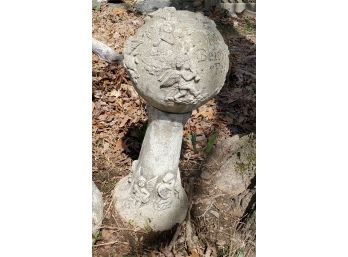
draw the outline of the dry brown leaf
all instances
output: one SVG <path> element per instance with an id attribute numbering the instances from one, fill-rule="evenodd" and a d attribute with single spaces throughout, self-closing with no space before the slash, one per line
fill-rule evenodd
<path id="1" fill-rule="evenodd" d="M 204 106 L 202 106 L 201 108 L 200 106 L 198 113 L 198 117 L 201 116 L 210 120 L 214 119 L 215 115 L 213 108 Z"/>
<path id="2" fill-rule="evenodd" d="M 193 251 L 192 249 L 191 255 L 190 253 L 189 257 L 199 257 L 199 256 L 198 252 L 194 249 Z"/>
<path id="3" fill-rule="evenodd" d="M 121 151 L 122 152 L 124 148 L 123 140 L 122 139 L 118 139 L 116 142 L 115 146 L 115 150 L 117 151 Z"/>
<path id="4" fill-rule="evenodd" d="M 106 120 L 107 116 L 107 114 L 102 114 L 104 115 L 100 115 L 99 118 L 98 116 L 99 120 L 103 121 Z"/>
<path id="5" fill-rule="evenodd" d="M 114 89 L 110 92 L 110 96 L 113 96 L 118 97 L 122 94 L 120 92 L 115 89 Z"/>
<path id="6" fill-rule="evenodd" d="M 125 14 L 126 12 L 126 10 L 122 8 L 116 7 L 115 6 L 112 10 L 112 13 L 117 16 L 121 16 Z"/>
<path id="7" fill-rule="evenodd" d="M 130 117 L 126 115 L 122 120 L 119 126 L 121 128 L 123 128 L 127 122 L 127 121 L 131 119 Z"/>

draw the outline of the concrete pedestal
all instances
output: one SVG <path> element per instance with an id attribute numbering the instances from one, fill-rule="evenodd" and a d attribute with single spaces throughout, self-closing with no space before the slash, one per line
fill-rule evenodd
<path id="1" fill-rule="evenodd" d="M 189 117 L 191 113 L 181 114 L 173 114 L 164 112 L 149 106 L 149 123 L 138 160 L 134 161 L 132 165 L 132 169 L 129 175 L 118 182 L 114 191 L 114 200 L 116 209 L 120 216 L 129 222 L 139 227 L 156 231 L 164 231 L 170 229 L 177 223 L 181 223 L 186 216 L 188 206 L 187 197 L 181 183 L 180 172 L 178 167 L 182 142 L 183 125 Z"/>

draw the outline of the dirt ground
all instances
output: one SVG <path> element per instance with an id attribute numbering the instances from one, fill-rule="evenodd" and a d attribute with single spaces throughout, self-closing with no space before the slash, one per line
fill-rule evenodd
<path id="1" fill-rule="evenodd" d="M 93 97 L 93 180 L 103 194 L 105 215 L 101 231 L 93 247 L 93 257 L 130 256 L 230 256 L 244 257 L 255 255 L 255 232 L 241 227 L 241 218 L 230 217 L 228 212 L 218 228 L 207 226 L 214 223 L 208 218 L 200 219 L 190 214 L 184 224 L 166 233 L 147 239 L 144 231 L 138 231 L 126 224 L 115 214 L 111 199 L 112 191 L 118 180 L 128 174 L 133 160 L 137 159 L 146 129 L 147 116 L 145 103 L 135 91 L 125 69 L 120 65 L 112 65 L 100 60 L 97 56 L 93 55 L 92 59 Z M 185 125 L 182 150 L 180 161 L 183 184 L 189 196 L 195 193 L 195 178 L 199 176 L 207 158 L 216 144 L 233 135 L 244 135 L 256 132 L 256 19 L 251 17 L 230 18 L 219 11 L 213 11 L 208 14 L 216 23 L 230 51 L 230 70 L 223 88 L 217 96 L 193 112 L 191 117 Z M 93 11 L 93 37 L 107 44 L 122 54 L 124 42 L 144 23 L 144 16 L 130 12 L 118 6 L 104 5 Z M 219 233 L 226 234 L 222 238 Z"/>

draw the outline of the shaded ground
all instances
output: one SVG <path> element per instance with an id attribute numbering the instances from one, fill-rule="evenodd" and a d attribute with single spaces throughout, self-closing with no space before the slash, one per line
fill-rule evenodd
<path id="1" fill-rule="evenodd" d="M 105 216 L 100 234 L 93 249 L 94 257 L 105 256 L 162 256 L 166 246 L 172 239 L 175 229 L 171 232 L 161 236 L 152 243 L 142 242 L 141 236 L 142 232 L 135 232 L 128 224 L 124 224 L 114 213 L 113 206 L 111 202 L 111 193 L 117 181 L 129 172 L 132 161 L 138 158 L 142 139 L 146 130 L 147 117 L 145 103 L 136 93 L 124 68 L 119 65 L 111 65 L 103 61 L 99 60 L 97 56 L 93 55 L 93 161 L 93 180 L 102 193 L 105 204 L 104 210 Z M 192 188 L 198 188 L 194 181 L 189 182 L 189 178 L 198 177 L 210 152 L 202 150 L 236 134 L 248 134 L 255 131 L 256 86 L 255 75 L 255 54 L 256 50 L 255 29 L 255 18 L 241 17 L 237 19 L 225 17 L 223 13 L 217 11 L 210 14 L 229 47 L 231 67 L 224 86 L 219 94 L 199 109 L 195 110 L 185 126 L 180 166 L 184 186 L 187 192 Z M 201 256 L 204 252 L 211 251 L 213 257 L 215 252 L 216 256 L 252 256 L 254 249 L 253 243 L 249 244 L 246 240 L 253 241 L 255 236 L 246 235 L 251 231 L 239 231 L 237 227 L 241 219 L 227 219 L 228 231 L 222 233 L 235 234 L 234 240 L 241 241 L 236 243 L 237 247 L 220 247 L 221 240 L 210 235 L 219 233 L 212 228 L 208 231 L 193 215 L 191 219 L 193 241 L 187 245 L 187 226 L 181 227 L 174 245 L 176 256 Z M 142 26 L 144 16 L 132 13 L 119 7 L 109 7 L 105 5 L 93 11 L 93 37 L 107 44 L 116 50 L 122 53 L 124 43 L 127 38 L 135 33 L 138 27 Z M 238 246 L 243 247 L 243 254 L 240 250 Z M 233 241 L 224 243 L 231 245 Z M 192 251 L 192 247 L 198 250 Z"/>

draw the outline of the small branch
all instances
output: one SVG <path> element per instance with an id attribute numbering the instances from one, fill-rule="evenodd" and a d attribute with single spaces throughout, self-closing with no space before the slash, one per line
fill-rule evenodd
<path id="1" fill-rule="evenodd" d="M 166 246 L 166 251 L 169 252 L 171 252 L 175 244 L 177 239 L 180 234 L 181 230 L 181 226 L 182 228 L 181 223 L 177 228 L 175 233 L 171 241 L 167 247 Z"/>
<path id="2" fill-rule="evenodd" d="M 97 244 L 98 245 L 94 245 L 94 247 L 103 246 L 116 244 L 117 243 L 128 244 L 130 244 L 126 242 L 112 241 L 112 242 Z"/>
<path id="3" fill-rule="evenodd" d="M 138 232 L 145 233 L 147 232 L 139 231 L 129 228 L 123 228 L 115 227 L 107 226 L 103 226 L 99 228 L 101 229 L 105 229 L 114 230 L 125 231 L 129 231 Z"/>
<path id="4" fill-rule="evenodd" d="M 206 253 L 205 251 L 204 257 L 209 257 L 214 256 L 216 251 L 215 248 L 211 247 L 208 242 L 207 246 Z"/>
<path id="5" fill-rule="evenodd" d="M 119 54 L 111 48 L 98 40 L 92 39 L 92 52 L 99 56 L 102 60 L 106 61 L 109 63 L 121 63 L 123 59 L 123 55 Z"/>
<path id="6" fill-rule="evenodd" d="M 194 250 L 195 249 L 193 240 L 192 239 L 193 233 L 192 224 L 191 226 L 191 222 L 189 219 L 186 223 L 186 241 L 188 248 L 188 250 L 192 253 Z"/>
<path id="7" fill-rule="evenodd" d="M 196 216 L 194 217 L 199 218 L 204 217 L 209 210 L 210 210 L 213 205 L 214 202 L 212 201 L 210 204 L 203 213 L 203 214 Z"/>
<path id="8" fill-rule="evenodd" d="M 191 216 L 190 214 L 192 206 L 193 190 L 194 186 L 194 182 L 193 178 L 190 178 L 189 183 L 188 198 L 189 206 L 187 215 L 186 220 L 187 218 L 186 225 L 186 242 L 189 250 L 191 253 L 194 249 L 194 244 L 192 238 L 193 231 L 191 223 Z"/>

